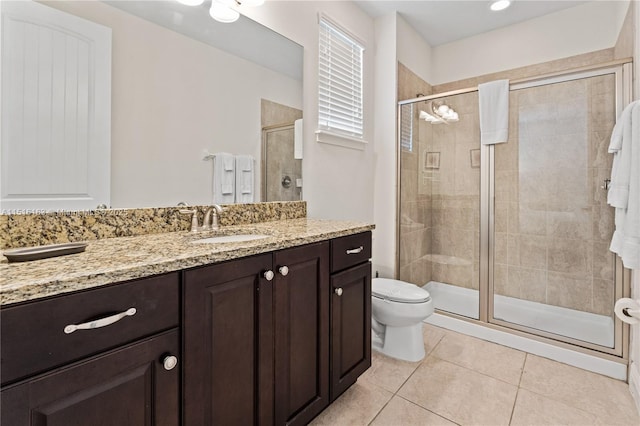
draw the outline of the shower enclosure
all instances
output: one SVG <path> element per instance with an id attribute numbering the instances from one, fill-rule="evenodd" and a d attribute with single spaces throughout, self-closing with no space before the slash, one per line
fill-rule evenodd
<path id="1" fill-rule="evenodd" d="M 444 313 L 530 334 L 539 339 L 549 339 L 620 357 L 626 357 L 625 327 L 613 314 L 614 301 L 628 293 L 628 273 L 608 247 L 614 228 L 614 211 L 605 201 L 613 156 L 606 152 L 616 117 L 630 100 L 631 64 L 619 62 L 510 83 L 509 142 L 481 147 L 477 87 L 399 102 L 399 127 L 398 278 L 425 287 L 432 295 L 436 308 Z M 456 111 L 458 121 L 433 119 L 442 104 Z"/>

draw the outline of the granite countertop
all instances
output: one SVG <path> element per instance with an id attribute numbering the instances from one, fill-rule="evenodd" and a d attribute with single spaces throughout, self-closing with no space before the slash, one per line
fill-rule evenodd
<path id="1" fill-rule="evenodd" d="M 187 232 L 174 232 L 131 237 L 109 238 L 90 242 L 84 253 L 21 263 L 0 263 L 0 306 L 96 287 L 117 282 L 135 279 L 234 259 L 372 230 L 375 225 L 357 222 L 304 219 L 293 219 L 236 226 L 224 226 L 220 230 L 194 234 Z M 193 244 L 192 241 L 219 235 L 230 235 L 235 234 L 262 234 L 270 237 L 244 242 L 208 244 Z"/>

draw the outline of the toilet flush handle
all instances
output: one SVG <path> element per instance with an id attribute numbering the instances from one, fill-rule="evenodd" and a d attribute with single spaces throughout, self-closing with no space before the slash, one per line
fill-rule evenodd
<path id="1" fill-rule="evenodd" d="M 337 296 L 341 296 L 343 293 L 343 289 L 341 288 L 335 288 L 334 291 Z"/>

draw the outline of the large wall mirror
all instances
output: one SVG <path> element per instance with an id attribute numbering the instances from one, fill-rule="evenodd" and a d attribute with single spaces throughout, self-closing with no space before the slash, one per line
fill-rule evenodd
<path id="1" fill-rule="evenodd" d="M 212 20 L 208 12 L 209 2 L 197 7 L 189 7 L 174 1 L 53 1 L 36 4 L 111 30 L 109 94 L 109 155 L 77 167 L 59 166 L 66 161 L 78 165 L 87 153 L 69 145 L 68 119 L 62 119 L 53 112 L 56 96 L 66 99 L 66 115 L 78 116 L 83 107 L 92 113 L 90 94 L 83 102 L 81 90 L 56 89 L 56 80 L 65 81 L 59 74 L 71 70 L 72 77 L 82 82 L 82 60 L 89 64 L 86 79 L 91 83 L 94 70 L 104 63 L 92 57 L 91 42 L 87 53 L 81 49 L 83 42 L 68 41 L 73 31 L 49 33 L 49 27 L 32 31 L 32 24 L 15 19 L 7 25 L 7 2 L 3 2 L 3 46 L 14 45 L 8 60 L 3 54 L 2 101 L 2 185 L 3 211 L 42 208 L 29 200 L 50 194 L 46 209 L 93 208 L 97 205 L 69 205 L 54 186 L 58 178 L 47 173 L 58 174 L 71 183 L 105 165 L 108 170 L 108 206 L 115 208 L 174 206 L 181 201 L 193 205 L 213 202 L 213 161 L 203 158 L 219 153 L 249 156 L 254 158 L 253 201 L 302 200 L 301 159 L 294 159 L 294 121 L 302 117 L 302 46 L 243 16 L 235 23 L 223 24 Z M 14 100 L 8 101 L 8 87 L 22 87 L 20 107 L 35 102 L 35 118 L 19 116 L 26 123 L 34 122 L 33 138 L 47 141 L 43 148 L 17 143 L 24 135 L 16 124 L 16 114 L 9 116 L 4 113 L 18 110 Z M 43 73 L 19 75 L 20 67 L 6 68 L 5 63 L 36 62 Z M 101 127 L 91 122 L 84 131 L 89 135 Z M 46 103 L 39 98 L 38 91 L 52 92 Z M 70 112 L 69 98 L 80 99 Z M 54 53 L 47 55 L 35 53 L 46 48 Z M 81 186 L 69 190 L 81 193 L 86 189 Z M 7 176 L 13 180 L 13 186 L 7 186 Z M 272 129 L 280 129 L 276 138 Z"/>

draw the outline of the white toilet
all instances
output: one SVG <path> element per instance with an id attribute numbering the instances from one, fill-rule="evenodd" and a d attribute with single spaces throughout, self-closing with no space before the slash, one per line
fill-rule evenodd
<path id="1" fill-rule="evenodd" d="M 373 278 L 372 283 L 372 345 L 373 349 L 393 358 L 414 362 L 422 360 L 425 355 L 422 329 L 423 325 L 422 321 L 433 313 L 433 303 L 429 293 L 425 290 L 412 284 L 397 280 L 382 278 Z"/>

